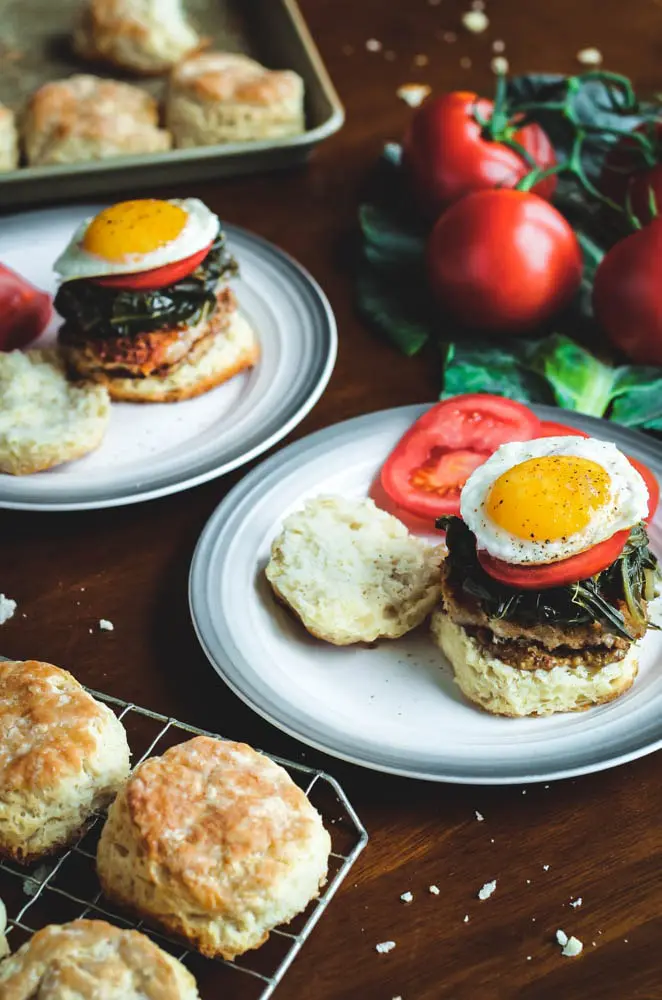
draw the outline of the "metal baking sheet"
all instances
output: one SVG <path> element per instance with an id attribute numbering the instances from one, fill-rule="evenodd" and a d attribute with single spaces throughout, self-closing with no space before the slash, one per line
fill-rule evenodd
<path id="1" fill-rule="evenodd" d="M 183 0 L 188 13 L 201 34 L 210 38 L 212 48 L 246 53 L 272 68 L 291 68 L 303 77 L 306 89 L 306 130 L 299 135 L 282 139 L 224 144 L 66 165 L 21 168 L 0 175 L 0 209 L 101 195 L 180 182 L 193 182 L 284 167 L 305 160 L 313 147 L 342 127 L 344 111 L 304 21 L 295 0 Z M 26 100 L 41 84 L 82 71 L 132 82 L 160 98 L 165 94 L 166 77 L 145 80 L 80 60 L 70 49 L 71 28 L 81 0 L 0 0 L 0 100 L 20 114 Z"/>

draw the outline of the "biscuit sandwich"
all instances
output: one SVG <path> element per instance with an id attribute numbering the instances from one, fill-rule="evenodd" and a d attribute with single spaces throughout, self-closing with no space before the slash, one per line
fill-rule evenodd
<path id="1" fill-rule="evenodd" d="M 257 362 L 259 350 L 253 330 L 240 314 L 228 281 L 237 271 L 237 264 L 228 252 L 218 218 L 198 199 L 172 200 L 143 199 L 117 203 L 83 222 L 54 265 L 62 280 L 53 304 L 64 321 L 58 340 L 73 375 L 106 385 L 111 399 L 138 402 L 173 402 L 201 395 Z"/>
<path id="2" fill-rule="evenodd" d="M 432 634 L 453 667 L 456 681 L 466 697 L 491 713 L 508 716 L 544 715 L 585 709 L 615 699 L 630 689 L 638 670 L 639 642 L 651 626 L 648 603 L 655 595 L 659 577 L 657 560 L 648 545 L 646 526 L 657 502 L 637 468 L 611 443 L 585 437 L 565 436 L 505 444 L 471 474 L 461 494 L 461 517 L 442 518 L 439 526 L 446 528 L 448 555 L 442 567 L 442 604 L 432 617 Z"/>

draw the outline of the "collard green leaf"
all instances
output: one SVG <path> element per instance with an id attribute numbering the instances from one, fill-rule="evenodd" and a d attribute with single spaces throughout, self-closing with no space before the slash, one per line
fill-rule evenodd
<path id="1" fill-rule="evenodd" d="M 552 388 L 557 404 L 567 409 L 601 418 L 611 402 L 616 375 L 616 370 L 605 364 L 570 338 L 560 334 L 554 334 L 532 346 L 529 361 L 531 367 L 547 379 Z"/>
<path id="2" fill-rule="evenodd" d="M 367 258 L 375 265 L 424 268 L 425 236 L 415 222 L 407 223 L 393 213 L 373 204 L 362 204 L 359 209 L 359 221 L 364 241 L 364 250 Z"/>
<path id="3" fill-rule="evenodd" d="M 433 327 L 432 313 L 429 307 L 427 289 L 405 280 L 397 282 L 392 274 L 378 269 L 364 262 L 357 275 L 356 289 L 358 310 L 369 323 L 383 334 L 405 355 L 412 356 L 418 353 L 429 340 Z"/>
<path id="4" fill-rule="evenodd" d="M 524 347 L 513 342 L 495 342 L 476 339 L 461 339 L 450 344 L 447 353 L 444 371 L 443 389 L 440 398 L 446 398 L 464 393 L 477 392 L 489 393 L 528 403 L 554 403 L 554 398 L 547 381 L 527 365 Z"/>
<path id="5" fill-rule="evenodd" d="M 635 366 L 623 366 L 617 369 L 612 393 L 613 403 L 610 416 L 614 420 L 627 426 L 636 427 L 640 426 L 652 429 L 662 429 L 662 369 L 653 367 Z"/>

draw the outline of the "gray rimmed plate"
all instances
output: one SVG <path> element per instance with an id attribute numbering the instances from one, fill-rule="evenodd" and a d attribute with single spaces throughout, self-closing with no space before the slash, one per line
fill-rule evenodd
<path id="1" fill-rule="evenodd" d="M 453 681 L 450 669 L 424 627 L 396 641 L 378 643 L 375 648 L 335 647 L 314 640 L 273 598 L 263 574 L 271 543 L 284 517 L 314 495 L 336 493 L 348 496 L 366 496 L 386 455 L 425 407 L 412 406 L 375 413 L 332 426 L 284 449 L 251 472 L 221 503 L 202 533 L 192 561 L 189 591 L 192 618 L 201 644 L 220 677 L 259 714 L 294 737 L 325 752 L 363 766 L 408 777 L 471 784 L 502 784 L 543 781 L 593 772 L 629 761 L 662 747 L 662 633 L 650 632 L 641 644 L 640 673 L 631 691 L 616 701 L 585 712 L 538 719 L 501 719 L 480 711 L 464 701 Z M 643 462 L 662 480 L 662 449 L 654 441 L 618 425 L 540 406 L 539 414 L 611 441 Z M 662 515 L 659 511 L 650 529 L 653 548 L 662 553 Z"/>
<path id="2" fill-rule="evenodd" d="M 124 403 L 113 404 L 110 426 L 101 447 L 85 458 L 37 475 L 18 477 L 0 474 L 0 507 L 39 510 L 72 510 L 107 507 L 139 502 L 190 488 L 241 466 L 279 441 L 304 418 L 323 392 L 333 368 L 337 347 L 336 325 L 330 305 L 316 282 L 300 265 L 274 245 L 236 226 L 226 226 L 230 248 L 240 262 L 241 276 L 234 284 L 241 311 L 252 325 L 260 340 L 261 358 L 256 368 L 196 399 L 179 403 L 141 405 Z M 3 219 L 0 235 L 0 260 L 40 287 L 53 292 L 57 284 L 51 266 L 82 219 L 97 212 L 102 206 L 81 206 L 26 213 Z M 52 340 L 59 321 L 55 321 L 35 346 L 43 346 Z"/>

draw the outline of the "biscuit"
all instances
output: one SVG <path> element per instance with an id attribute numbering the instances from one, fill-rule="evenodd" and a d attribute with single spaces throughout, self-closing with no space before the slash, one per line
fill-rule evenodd
<path id="1" fill-rule="evenodd" d="M 190 147 L 291 136 L 305 131 L 303 79 L 291 70 L 272 71 L 246 56 L 228 53 L 213 52 L 196 55 L 180 63 L 172 73 L 166 109 L 166 123 L 177 147 Z"/>
<path id="2" fill-rule="evenodd" d="M 303 509 L 289 516 L 272 546 L 266 576 L 278 598 L 291 608 L 311 635 L 337 645 L 374 641 L 379 638 L 397 638 L 419 625 L 438 603 L 441 593 L 440 568 L 444 547 L 432 547 L 410 534 L 405 526 L 393 516 L 381 510 L 369 499 L 351 499 L 329 496 L 311 499 Z"/>
<path id="3" fill-rule="evenodd" d="M 31 661 L 0 661 L 0 854 L 25 864 L 68 845 L 82 833 L 93 813 L 111 800 L 129 772 L 129 750 L 124 728 L 110 708 L 98 702 L 66 671 L 47 663 Z"/>
<path id="4" fill-rule="evenodd" d="M 326 880 L 330 838 L 317 811 L 283 768 L 248 746 L 201 736 L 167 750 L 162 757 L 151 758 L 137 767 L 111 807 L 98 845 L 97 872 L 106 895 L 144 918 L 184 937 L 205 955 L 232 958 L 265 942 L 273 928 L 292 919 L 315 897 Z"/>
<path id="5" fill-rule="evenodd" d="M 75 52 L 85 59 L 103 61 L 144 75 L 158 75 L 168 71 L 183 58 L 200 47 L 201 39 L 188 21 L 182 8 L 181 0 L 87 0 L 74 31 L 73 43 Z"/>
<path id="6" fill-rule="evenodd" d="M 97 448 L 103 439 L 110 417 L 110 403 L 107 390 L 102 386 L 89 383 L 72 383 L 67 378 L 64 363 L 55 349 L 0 352 L 0 472 L 21 475 L 31 474 L 80 458 Z"/>
<path id="7" fill-rule="evenodd" d="M 179 961 L 162 950 L 147 937 L 138 931 L 121 929 L 101 920 L 80 919 L 63 925 L 49 925 L 40 930 L 14 954 L 0 963 L 0 995 L 3 1000 L 33 1000 L 38 997 L 50 1000 L 169 1000 L 200 1000 L 194 977 Z"/>
<path id="8" fill-rule="evenodd" d="M 0 172 L 5 172 L 13 170 L 17 168 L 19 160 L 18 137 L 14 113 L 4 105 L 0 104 Z"/>
<path id="9" fill-rule="evenodd" d="M 22 124 L 22 134 L 28 164 L 32 166 L 74 163 L 142 153 L 159 152 L 171 148 L 172 141 L 169 132 L 158 128 L 158 104 L 149 94 L 137 87 L 124 83 L 83 74 L 45 84 L 35 92 L 28 105 Z"/>
<path id="10" fill-rule="evenodd" d="M 485 653 L 478 643 L 461 626 L 454 623 L 442 609 L 432 615 L 431 626 L 434 640 L 451 663 L 457 684 L 468 699 L 492 714 L 511 717 L 542 716 L 561 712 L 580 711 L 615 699 L 632 687 L 638 671 L 638 646 L 634 643 L 623 659 L 598 668 L 559 665 L 546 669 L 525 670 L 519 669 Z"/>

